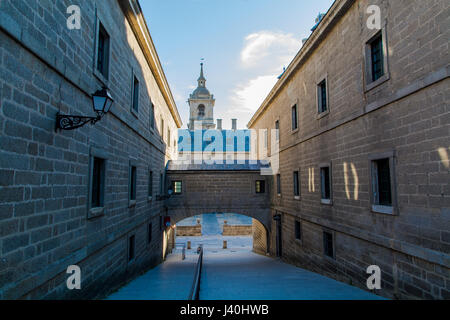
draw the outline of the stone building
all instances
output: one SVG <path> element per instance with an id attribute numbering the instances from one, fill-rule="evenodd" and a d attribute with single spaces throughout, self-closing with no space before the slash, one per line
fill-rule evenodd
<path id="1" fill-rule="evenodd" d="M 251 129 L 279 129 L 279 172 L 274 176 L 271 191 L 271 253 L 289 262 L 366 289 L 367 267 L 375 264 L 381 268 L 381 290 L 374 291 L 387 297 L 450 299 L 450 182 L 449 154 L 450 150 L 449 69 L 450 9 L 448 1 L 336 0 L 247 125 Z M 370 29 L 367 22 L 371 17 L 370 4 L 381 8 L 381 29 Z"/>
<path id="2" fill-rule="evenodd" d="M 67 1 L 22 1 L 6 0 L 0 2 L 0 293 L 0 299 L 37 298 L 99 298 L 136 274 L 159 263 L 165 254 L 166 236 L 162 217 L 166 214 L 160 196 L 164 191 L 164 170 L 167 161 L 176 157 L 177 130 L 182 124 L 138 1 L 74 1 L 80 8 L 81 24 L 79 29 L 68 29 Z M 114 100 L 111 110 L 97 123 L 69 131 L 55 129 L 57 113 L 74 115 L 93 116 L 92 94 L 103 87 L 107 87 Z M 68 265 L 78 265 L 81 269 L 82 290 L 67 290 Z"/>

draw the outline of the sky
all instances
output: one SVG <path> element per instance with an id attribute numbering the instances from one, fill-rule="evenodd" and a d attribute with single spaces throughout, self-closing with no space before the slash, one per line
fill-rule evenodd
<path id="1" fill-rule="evenodd" d="M 289 64 L 301 47 L 303 38 L 308 38 L 319 12 L 326 13 L 334 0 L 152 0 L 139 0 L 167 79 L 183 122 L 183 128 L 187 127 L 189 116 L 188 97 L 197 86 L 201 59 L 204 58 L 204 70 L 207 81 L 206 86 L 216 99 L 213 118 L 223 118 L 223 129 L 231 129 L 231 118 L 238 118 L 238 128 L 243 129 L 275 84 L 278 77 Z"/>

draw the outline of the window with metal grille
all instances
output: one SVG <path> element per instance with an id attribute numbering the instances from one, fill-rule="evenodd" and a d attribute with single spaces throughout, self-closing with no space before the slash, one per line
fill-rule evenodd
<path id="1" fill-rule="evenodd" d="M 149 118 L 150 124 L 150 128 L 154 129 L 155 123 L 154 106 L 153 102 L 150 101 L 150 113 L 149 117 L 151 118 Z"/>
<path id="2" fill-rule="evenodd" d="M 392 206 L 391 181 L 390 164 L 389 157 L 388 158 L 376 160 L 372 162 L 373 168 L 373 175 L 372 179 L 373 187 L 373 193 L 374 203 L 378 205 L 388 206 Z"/>
<path id="3" fill-rule="evenodd" d="M 181 194 L 182 192 L 182 181 L 173 181 L 172 186 L 174 195 L 175 194 Z"/>
<path id="4" fill-rule="evenodd" d="M 318 112 L 321 113 L 326 112 L 328 108 L 327 105 L 327 93 L 326 80 L 324 80 L 318 84 Z"/>
<path id="5" fill-rule="evenodd" d="M 293 182 L 294 192 L 294 196 L 300 196 L 299 176 L 299 171 L 294 171 L 293 174 Z"/>
<path id="6" fill-rule="evenodd" d="M 148 190 L 148 197 L 152 197 L 153 193 L 153 172 L 151 171 L 149 171 L 149 175 Z"/>
<path id="7" fill-rule="evenodd" d="M 371 65 L 372 81 L 376 81 L 384 75 L 384 61 L 383 46 L 383 42 L 381 33 L 375 38 L 374 38 L 370 44 L 371 60 Z"/>
<path id="8" fill-rule="evenodd" d="M 256 179 L 255 184 L 256 193 L 265 193 L 265 181 L 263 180 L 257 180 Z"/>
<path id="9" fill-rule="evenodd" d="M 324 231 L 323 234 L 323 243 L 324 255 L 328 256 L 329 257 L 334 258 L 334 249 L 333 236 L 331 232 Z"/>

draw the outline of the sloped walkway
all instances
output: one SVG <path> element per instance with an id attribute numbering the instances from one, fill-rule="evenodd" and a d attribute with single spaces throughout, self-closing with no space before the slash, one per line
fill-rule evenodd
<path id="1" fill-rule="evenodd" d="M 259 255 L 249 251 L 241 250 L 233 252 L 224 250 L 213 251 L 205 249 L 200 291 L 200 300 L 330 300 L 362 300 L 383 299 L 383 298 L 360 289 L 294 266 L 269 257 Z"/>
<path id="2" fill-rule="evenodd" d="M 106 300 L 187 300 L 188 296 L 190 292 L 194 276 L 195 268 L 198 258 L 197 254 L 186 255 L 186 260 L 181 260 L 181 254 L 172 254 L 167 257 L 165 262 L 150 270 L 148 272 L 134 280 L 109 296 Z"/>

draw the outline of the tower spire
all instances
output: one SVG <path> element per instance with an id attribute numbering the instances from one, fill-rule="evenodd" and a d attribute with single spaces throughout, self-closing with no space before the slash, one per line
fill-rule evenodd
<path id="1" fill-rule="evenodd" d="M 200 77 L 198 79 L 198 86 L 201 87 L 205 87 L 205 84 L 206 80 L 204 76 L 203 67 L 203 63 L 204 62 L 200 63 L 201 68 L 200 73 Z"/>

